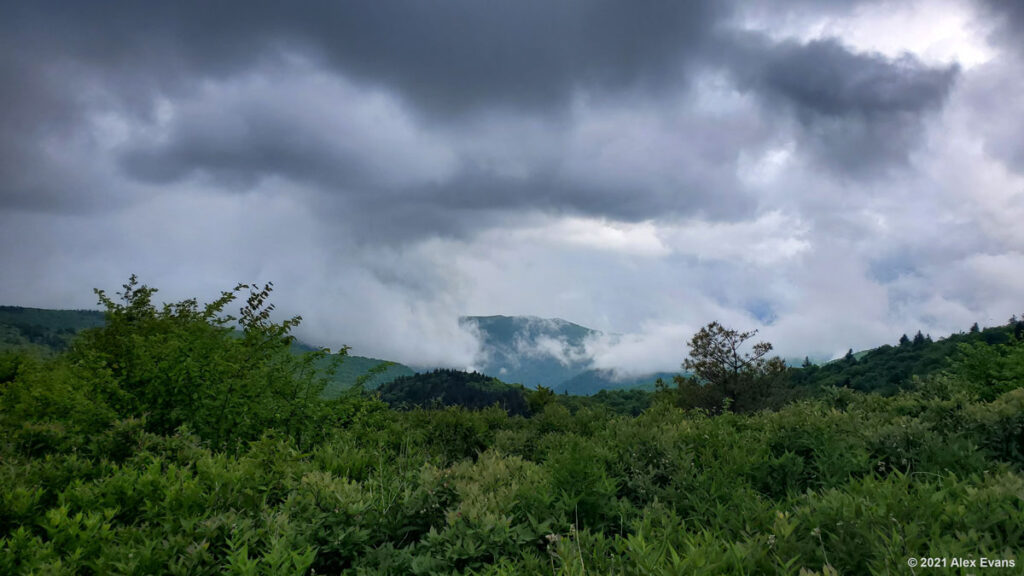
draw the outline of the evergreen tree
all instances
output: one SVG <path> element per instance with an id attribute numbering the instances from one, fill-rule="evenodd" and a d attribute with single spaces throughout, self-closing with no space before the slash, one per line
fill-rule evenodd
<path id="1" fill-rule="evenodd" d="M 916 347 L 925 343 L 925 338 L 921 331 L 919 330 L 913 339 L 913 343 Z"/>
<path id="2" fill-rule="evenodd" d="M 699 331 L 688 344 L 690 348 L 689 357 L 683 362 L 683 369 L 694 374 L 697 381 L 709 389 L 721 394 L 730 404 L 738 402 L 743 406 L 785 374 L 786 369 L 785 362 L 777 356 L 769 357 L 768 353 L 774 348 L 767 342 L 760 342 L 753 345 L 749 353 L 740 351 L 745 343 L 756 335 L 758 331 L 742 332 L 725 328 L 717 322 L 712 322 Z"/>
<path id="3" fill-rule="evenodd" d="M 852 348 L 848 350 L 848 351 L 844 357 L 844 361 L 848 363 L 855 363 L 856 361 Z"/>
<path id="4" fill-rule="evenodd" d="M 971 327 L 970 329 L 970 333 L 974 334 L 975 333 L 979 333 L 980 331 L 979 325 L 976 321 Z"/>
<path id="5" fill-rule="evenodd" d="M 899 345 L 902 346 L 906 346 L 910 344 L 910 340 L 907 336 L 906 334 L 903 334 L 899 340 Z"/>

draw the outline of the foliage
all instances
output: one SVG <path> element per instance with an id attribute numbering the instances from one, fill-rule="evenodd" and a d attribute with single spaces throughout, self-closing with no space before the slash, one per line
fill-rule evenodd
<path id="1" fill-rule="evenodd" d="M 524 415 L 528 410 L 524 387 L 506 384 L 497 379 L 475 372 L 467 372 L 449 369 L 437 369 L 430 372 L 397 378 L 381 386 L 378 391 L 382 400 L 397 408 L 426 407 L 461 406 L 478 409 L 497 404 L 511 414 Z"/>
<path id="2" fill-rule="evenodd" d="M 614 414 L 637 416 L 652 406 L 653 395 L 642 389 L 606 389 L 589 396 L 555 395 L 556 400 L 574 413 L 584 409 L 588 409 L 597 411 L 604 410 Z"/>
<path id="3" fill-rule="evenodd" d="M 0 306 L 0 354 L 10 351 L 31 351 L 39 355 L 52 355 L 66 350 L 75 336 L 83 330 L 103 326 L 105 319 L 104 312 L 91 310 L 54 310 L 5 306 Z M 366 388 L 374 388 L 395 378 L 414 374 L 413 370 L 403 365 L 378 359 L 345 354 L 345 361 L 339 365 L 333 356 L 322 358 L 316 362 L 316 366 L 328 379 L 323 392 L 324 397 L 334 398 L 363 379 Z M 299 356 L 320 350 L 296 340 L 291 345 L 292 352 Z M 372 372 L 374 368 L 386 362 L 386 368 L 379 372 Z"/>
<path id="4" fill-rule="evenodd" d="M 1009 344 L 1015 337 L 1018 323 L 1015 319 L 1010 324 L 977 330 L 954 334 L 934 342 L 924 336 L 916 345 L 904 335 L 897 346 L 884 345 L 864 353 L 857 353 L 857 362 L 836 361 L 806 369 L 790 370 L 789 378 L 794 388 L 805 390 L 842 386 L 864 391 L 891 395 L 913 386 L 913 377 L 935 374 L 946 369 L 951 361 L 962 354 L 961 345 L 999 346 Z"/>
<path id="5" fill-rule="evenodd" d="M 717 322 L 712 322 L 695 334 L 689 344 L 690 349 L 689 356 L 683 363 L 683 368 L 693 372 L 696 377 L 704 383 L 722 388 L 728 396 L 732 398 L 744 379 L 755 379 L 768 376 L 781 370 L 785 365 L 776 357 L 770 358 L 766 355 L 773 349 L 769 342 L 760 342 L 753 345 L 750 352 L 741 352 L 742 346 L 756 335 L 757 331 L 741 332 L 725 328 Z"/>
<path id="6" fill-rule="evenodd" d="M 100 302 L 106 309 L 104 325 L 83 331 L 65 356 L 54 361 L 53 375 L 38 376 L 30 369 L 12 384 L 6 398 L 21 402 L 18 413 L 27 418 L 54 417 L 41 399 L 28 400 L 42 393 L 59 404 L 73 397 L 76 405 L 98 405 L 122 418 L 142 418 L 149 433 L 169 434 L 184 425 L 213 447 L 233 447 L 258 437 L 268 428 L 282 429 L 302 442 L 312 441 L 322 405 L 319 400 L 325 377 L 313 365 L 327 354 L 325 350 L 295 357 L 289 350 L 291 329 L 301 320 L 296 317 L 278 324 L 270 321 L 269 285 L 258 291 L 242 284 L 202 307 L 193 299 L 158 307 L 151 302 L 156 290 L 139 283 L 133 275 L 116 301 L 97 289 Z M 250 291 L 237 319 L 241 332 L 234 330 L 235 318 L 222 312 L 244 290 Z M 77 397 L 90 397 L 88 403 Z"/>
<path id="7" fill-rule="evenodd" d="M 773 346 L 767 342 L 754 343 L 749 352 L 743 352 L 744 344 L 755 336 L 758 331 L 742 332 L 726 328 L 716 322 L 712 322 L 695 334 L 689 343 L 690 352 L 683 364 L 683 369 L 692 372 L 692 377 L 676 376 L 677 392 L 676 403 L 685 407 L 713 410 L 728 408 L 745 411 L 768 407 L 766 399 L 774 393 L 773 389 L 782 383 L 786 375 L 786 365 L 779 357 L 767 357 Z"/>
<path id="8" fill-rule="evenodd" d="M 904 574 L 909 557 L 981 558 L 1021 562 L 1017 556 L 1024 533 L 1024 400 L 1020 339 L 971 342 L 947 368 L 915 380 L 889 397 L 840 386 L 770 411 L 716 413 L 678 408 L 666 386 L 638 416 L 614 410 L 606 402 L 531 391 L 531 417 L 512 415 L 500 408 L 443 407 L 398 411 L 355 389 L 328 401 L 313 392 L 318 381 L 288 349 L 290 324 L 270 323 L 266 290 L 250 291 L 237 333 L 216 302 L 204 308 L 190 301 L 156 309 L 151 290 L 131 281 L 102 329 L 84 334 L 62 357 L 38 357 L 21 351 L 0 358 L 0 573 L 7 574 L 583 574 Z M 240 392 L 223 411 L 235 419 L 227 434 L 203 413 L 222 406 L 203 397 L 202 387 Z M 306 423 L 285 418 L 296 397 Z M 164 395 L 190 404 L 195 416 L 176 410 Z"/>
<path id="9" fill-rule="evenodd" d="M 84 310 L 50 310 L 9 306 L 0 306 L 0 348 L 30 348 L 34 347 L 50 351 L 60 351 L 66 349 L 76 333 L 84 329 L 95 327 L 102 324 L 104 318 L 100 312 Z"/>

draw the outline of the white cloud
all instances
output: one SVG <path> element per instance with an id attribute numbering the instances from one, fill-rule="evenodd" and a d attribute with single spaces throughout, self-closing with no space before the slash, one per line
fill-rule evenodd
<path id="1" fill-rule="evenodd" d="M 693 220 L 667 227 L 663 232 L 674 252 L 705 259 L 739 262 L 760 266 L 769 266 L 797 258 L 811 248 L 807 227 L 797 217 L 788 216 L 776 210 L 759 215 L 755 220 L 723 223 Z"/>
<path id="2" fill-rule="evenodd" d="M 685 344 L 697 330 L 693 326 L 682 324 L 667 324 L 655 322 L 649 322 L 641 326 L 638 332 L 622 335 L 605 335 L 587 340 L 587 351 L 594 360 L 594 368 L 612 371 L 618 377 L 642 376 L 654 372 L 671 372 L 680 371 L 680 365 L 687 352 Z"/>
<path id="3" fill-rule="evenodd" d="M 532 242 L 555 246 L 564 246 L 629 255 L 653 257 L 666 256 L 670 251 L 659 236 L 659 227 L 651 221 L 637 223 L 615 222 L 605 219 L 574 217 L 565 217 L 546 221 L 537 226 L 509 231 L 510 240 L 517 242 Z"/>
<path id="4" fill-rule="evenodd" d="M 980 18 L 973 4 L 967 0 L 915 0 L 900 2 L 864 2 L 848 12 L 823 13 L 796 8 L 787 10 L 772 4 L 752 4 L 745 6 L 736 22 L 743 29 L 760 31 L 777 40 L 796 39 L 803 42 L 827 38 L 838 38 L 845 44 L 861 52 L 877 52 L 895 59 L 909 53 L 923 61 L 935 65 L 958 63 L 966 69 L 981 65 L 994 58 L 996 51 L 986 40 L 993 28 Z"/>

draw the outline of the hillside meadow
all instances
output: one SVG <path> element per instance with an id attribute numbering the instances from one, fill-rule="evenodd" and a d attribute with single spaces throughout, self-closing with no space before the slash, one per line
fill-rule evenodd
<path id="1" fill-rule="evenodd" d="M 896 385 L 885 379 L 885 395 L 842 384 L 803 381 L 786 387 L 800 394 L 747 395 L 705 406 L 713 390 L 694 400 L 693 379 L 662 385 L 628 408 L 526 388 L 513 414 L 497 405 L 476 409 L 454 406 L 392 408 L 378 394 L 355 387 L 325 398 L 324 360 L 341 359 L 323 350 L 294 355 L 290 332 L 300 319 L 272 322 L 269 287 L 240 286 L 205 306 L 194 300 L 159 306 L 153 303 L 155 290 L 131 280 L 116 299 L 99 292 L 106 322 L 81 332 L 59 356 L 16 350 L 0 354 L 0 574 L 396 574 L 707 574 L 874 574 L 935 573 L 907 563 L 956 558 L 1001 563 L 1007 575 L 1020 567 L 1024 528 L 1024 344 L 1009 327 L 1001 338 L 955 342 L 941 366 Z M 477 390 L 510 391 L 498 382 L 473 380 Z M 974 573 L 949 566 L 942 573 Z M 242 301 L 238 316 L 225 312 Z M 760 407 L 752 398 L 772 398 Z"/>

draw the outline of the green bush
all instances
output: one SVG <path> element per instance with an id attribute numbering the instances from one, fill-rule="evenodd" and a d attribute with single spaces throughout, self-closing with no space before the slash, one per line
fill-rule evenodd
<path id="1" fill-rule="evenodd" d="M 258 291 L 242 284 L 201 308 L 195 299 L 156 307 L 151 300 L 157 290 L 138 283 L 134 275 L 121 292 L 119 303 L 97 289 L 100 302 L 106 309 L 104 326 L 85 331 L 76 339 L 68 356 L 86 387 L 123 417 L 145 418 L 147 431 L 168 435 L 184 424 L 213 447 L 238 449 L 244 442 L 258 438 L 268 427 L 281 430 L 303 445 L 312 444 L 323 432 L 321 424 L 326 415 L 320 396 L 327 376 L 317 371 L 317 361 L 325 355 L 324 351 L 297 356 L 292 353 L 290 330 L 301 321 L 297 316 L 278 324 L 269 320 L 273 305 L 269 304 L 270 284 Z M 238 319 L 222 312 L 245 289 L 250 291 Z"/>

